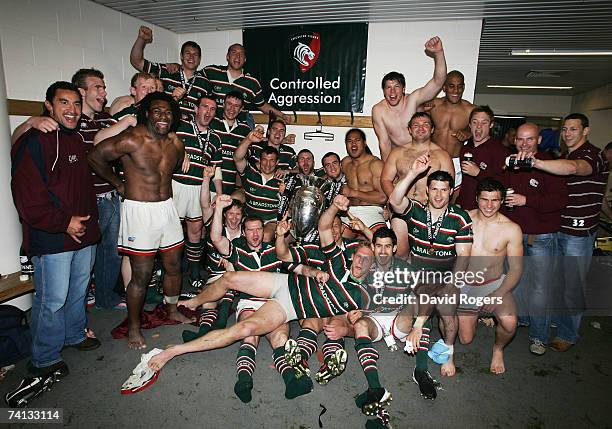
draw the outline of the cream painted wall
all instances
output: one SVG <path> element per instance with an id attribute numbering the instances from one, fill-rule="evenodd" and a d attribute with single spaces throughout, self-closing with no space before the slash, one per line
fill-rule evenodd
<path id="1" fill-rule="evenodd" d="M 5 143 L 0 154 L 0 159 L 4 160 L 0 164 L 0 237 L 2 237 L 2 246 L 0 246 L 0 273 L 3 275 L 15 272 L 20 269 L 19 258 L 19 249 L 21 245 L 22 239 L 21 227 L 19 223 L 17 214 L 14 208 L 10 186 L 11 174 L 10 151 L 10 133 L 7 106 L 6 103 L 0 103 L 0 134 L 1 138 Z M 0 57 L 0 97 L 6 98 L 6 90 L 3 72 L 2 58 Z M 2 50 L 0 45 L 0 54 Z"/>
<path id="2" fill-rule="evenodd" d="M 578 94 L 572 99 L 571 111 L 583 113 L 589 118 L 590 126 L 590 141 L 594 144 L 601 148 L 605 147 L 608 142 L 612 141 L 612 83 L 584 93 Z"/>
<path id="3" fill-rule="evenodd" d="M 6 98 L 43 101 L 46 89 L 54 80 L 69 80 L 76 70 L 83 67 L 94 67 L 100 69 L 105 75 L 109 101 L 118 96 L 128 93 L 130 79 L 135 71 L 129 63 L 129 51 L 137 35 L 139 26 L 146 23 L 142 21 L 86 0 L 3 0 L 0 18 L 0 39 L 4 72 L 2 86 L 6 83 Z M 0 273 L 5 274 L 20 270 L 18 254 L 21 243 L 21 233 L 10 190 L 10 144 L 8 128 L 2 131 L 3 149 L 0 153 L 0 179 L 3 183 L 0 192 L 0 199 L 5 210 L 0 210 L 1 235 L 4 243 L 0 248 Z M 178 35 L 154 26 L 155 43 L 146 49 L 147 58 L 164 61 L 178 61 Z M 14 130 L 26 117 L 10 116 L 10 130 Z M 2 120 L 7 116 L 4 103 L 0 113 Z"/>
<path id="4" fill-rule="evenodd" d="M 489 105 L 496 114 L 509 115 L 558 117 L 562 117 L 570 113 L 570 109 L 572 101 L 572 96 L 554 95 L 533 95 L 511 94 L 492 94 L 478 93 L 474 95 L 475 104 L 480 105 Z"/>
<path id="5" fill-rule="evenodd" d="M 361 115 L 370 116 L 372 106 L 382 98 L 381 82 L 384 75 L 394 69 L 406 75 L 407 88 L 410 92 L 423 85 L 433 76 L 433 60 L 424 54 L 424 43 L 431 37 L 437 35 L 442 38 L 449 70 L 456 69 L 461 70 L 466 77 L 466 87 L 464 98 L 473 100 L 481 27 L 481 20 L 457 21 L 450 25 L 446 22 L 398 23 L 370 24 L 368 34 L 368 49 L 364 106 L 364 111 Z M 226 64 L 225 58 L 228 45 L 242 42 L 242 31 L 228 31 L 193 33 L 179 35 L 179 44 L 187 40 L 193 40 L 199 43 L 203 50 L 203 64 Z M 288 131 L 297 135 L 296 149 L 309 148 L 315 153 L 316 163 L 320 167 L 320 158 L 326 151 L 333 150 L 345 156 L 344 136 L 348 128 L 338 127 L 325 127 L 323 131 L 332 132 L 335 136 L 333 143 L 320 140 L 308 141 L 303 140 L 303 133 L 314 129 L 313 127 L 289 126 Z M 373 129 L 365 129 L 369 145 L 374 154 L 379 154 L 378 145 Z"/>
<path id="6" fill-rule="evenodd" d="M 55 80 L 70 80 L 73 72 L 82 67 L 97 67 L 105 74 L 109 100 L 128 92 L 130 78 L 135 71 L 129 63 L 129 52 L 142 21 L 86 0 L 3 0 L 3 11 L 0 15 L 0 40 L 4 65 L 7 99 L 43 100 L 46 87 Z M 433 60 L 423 54 L 423 45 L 428 38 L 438 34 L 443 40 L 449 69 L 460 69 L 466 76 L 465 99 L 473 99 L 481 26 L 481 20 L 469 21 L 437 22 L 369 24 L 368 53 L 364 115 L 370 115 L 371 106 L 383 97 L 380 85 L 383 74 L 395 70 L 405 73 L 409 92 L 421 86 L 431 78 L 433 71 Z M 154 44 L 146 46 L 145 58 L 155 61 L 178 61 L 179 46 L 186 40 L 196 40 L 203 48 L 203 64 L 224 64 L 227 47 L 232 43 L 242 41 L 242 32 L 238 30 L 178 35 L 150 24 L 154 32 Z M 289 130 L 298 136 L 296 148 L 310 147 L 315 154 L 319 166 L 321 155 L 331 149 L 345 155 L 343 140 L 347 128 L 325 128 L 336 136 L 333 142 L 316 141 L 305 142 L 302 135 L 313 127 L 291 126 Z M 13 272 L 18 269 L 17 246 L 5 242 L 0 253 L 0 260 L 7 260 Z M 378 154 L 378 144 L 372 129 L 365 129 L 372 152 Z M 17 217 L 12 207 L 0 220 L 4 224 L 15 224 Z M 4 136 L 5 146 L 1 162 L 5 165 L 9 164 L 8 136 Z M 27 118 L 14 116 L 9 119 L 12 130 Z M 4 184 L 1 198 L 11 198 L 8 183 Z"/>
<path id="7" fill-rule="evenodd" d="M 147 23 L 87 0 L 3 0 L 0 18 L 0 40 L 2 47 L 8 99 L 43 100 L 46 88 L 55 80 L 70 80 L 73 73 L 84 66 L 98 68 L 104 73 L 109 102 L 119 95 L 128 94 L 130 78 L 135 71 L 129 62 L 130 49 L 138 33 L 139 26 Z M 154 29 L 154 44 L 147 46 L 145 53 L 148 59 L 161 61 L 178 61 L 178 36 L 170 31 L 147 24 Z M 11 117 L 11 129 L 15 128 L 24 118 Z"/>

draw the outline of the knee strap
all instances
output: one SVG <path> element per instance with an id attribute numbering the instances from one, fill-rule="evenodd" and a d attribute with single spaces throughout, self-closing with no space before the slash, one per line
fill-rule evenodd
<path id="1" fill-rule="evenodd" d="M 174 296 L 170 296 L 164 295 L 164 302 L 167 304 L 177 304 L 179 300 L 179 295 Z"/>

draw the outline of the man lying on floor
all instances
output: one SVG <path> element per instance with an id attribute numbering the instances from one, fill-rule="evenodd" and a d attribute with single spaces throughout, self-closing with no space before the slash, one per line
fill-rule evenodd
<path id="1" fill-rule="evenodd" d="M 230 289 L 246 292 L 256 297 L 271 299 L 248 318 L 226 329 L 212 331 L 202 337 L 184 344 L 172 346 L 163 351 L 149 354 L 148 367 L 156 373 L 173 357 L 192 352 L 221 348 L 252 335 L 265 335 L 288 321 L 313 317 L 324 317 L 346 314 L 350 311 L 361 308 L 364 291 L 360 284 L 367 275 L 373 260 L 373 253 L 368 245 L 361 246 L 354 254 L 352 264 L 348 266 L 342 251 L 334 242 L 332 232 L 333 220 L 339 210 L 348 210 L 349 200 L 341 194 L 334 199 L 333 204 L 321 216 L 319 223 L 321 245 L 327 261 L 322 270 L 328 274 L 326 281 L 320 283 L 316 280 L 296 274 L 290 274 L 262 272 L 226 272 L 218 281 L 213 283 L 199 295 L 200 301 L 207 302 L 217 301 Z"/>

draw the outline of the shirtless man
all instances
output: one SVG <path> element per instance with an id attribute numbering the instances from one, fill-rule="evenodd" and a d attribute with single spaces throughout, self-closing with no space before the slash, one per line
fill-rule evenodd
<path id="1" fill-rule="evenodd" d="M 127 288 L 128 320 L 128 346 L 136 350 L 146 347 L 140 327 L 140 320 L 147 285 L 151 276 L 156 253 L 159 249 L 165 273 L 163 283 L 166 306 L 169 318 L 182 322 L 191 322 L 176 309 L 181 286 L 181 271 L 180 260 L 183 244 L 183 233 L 177 211 L 172 202 L 171 178 L 175 167 L 182 164 L 185 153 L 183 145 L 174 133 L 180 117 L 179 105 L 168 95 L 155 91 L 141 100 L 137 126 L 126 130 L 116 136 L 107 139 L 98 144 L 88 157 L 92 169 L 114 186 L 125 199 L 121 205 L 121 223 L 119 237 L 119 251 L 129 255 L 133 275 Z M 126 182 L 122 181 L 112 170 L 111 163 L 120 158 L 125 171 Z"/>
<path id="2" fill-rule="evenodd" d="M 341 193 L 350 199 L 351 212 L 358 217 L 374 232 L 378 227 L 386 225 L 383 215 L 383 205 L 387 202 L 387 197 L 381 187 L 380 180 L 384 162 L 367 151 L 366 138 L 365 134 L 362 130 L 355 128 L 348 131 L 345 138 L 345 144 L 348 155 L 342 161 L 341 165 L 347 182 L 342 188 Z M 357 234 L 346 228 L 343 237 L 354 238 Z M 343 224 L 349 225 L 348 218 L 342 218 Z"/>
<path id="3" fill-rule="evenodd" d="M 475 106 L 462 98 L 465 87 L 463 74 L 455 69 L 447 74 L 443 89 L 446 96 L 434 99 L 423 107 L 428 109 L 436 126 L 433 139 L 440 147 L 447 151 L 453 159 L 455 171 L 455 188 L 459 187 L 461 183 L 461 171 L 459 153 L 462 145 L 464 141 L 471 137 L 471 133 L 469 127 L 469 116 L 472 110 Z"/>
<path id="4" fill-rule="evenodd" d="M 408 191 L 410 198 L 417 200 L 422 203 L 427 203 L 427 176 L 434 171 L 445 171 L 454 176 L 454 168 L 449 154 L 432 141 L 432 135 L 435 129 L 430 114 L 422 112 L 417 112 L 411 118 L 408 124 L 408 129 L 412 139 L 411 143 L 393 149 L 386 161 L 381 176 L 381 187 L 387 196 L 391 195 L 397 181 L 406 175 L 415 159 L 425 154 L 429 154 L 431 168 L 421 175 L 417 179 Z M 407 224 L 397 217 L 392 217 L 391 222 L 392 228 L 398 237 L 398 246 L 396 256 L 405 259 L 409 253 Z"/>
<path id="5" fill-rule="evenodd" d="M 505 187 L 498 181 L 488 177 L 478 182 L 477 193 L 478 208 L 470 211 L 474 236 L 469 265 L 467 269 L 468 273 L 481 273 L 482 281 L 463 286 L 459 291 L 458 317 L 459 321 L 459 338 L 462 345 L 471 343 L 475 335 L 479 311 L 493 313 L 497 321 L 490 371 L 495 374 L 501 374 L 505 372 L 503 349 L 514 337 L 517 324 L 517 310 L 511 291 L 517 285 L 522 273 L 522 231 L 518 225 L 499 212 L 506 193 Z M 509 269 L 504 275 L 504 260 L 507 256 Z M 463 301 L 468 299 L 482 300 L 482 304 Z"/>
<path id="6" fill-rule="evenodd" d="M 405 94 L 406 85 L 404 76 L 397 72 L 391 72 L 383 77 L 382 84 L 384 99 L 373 106 L 371 114 L 374 128 L 379 144 L 381 159 L 385 162 L 393 148 L 409 143 L 413 139 L 406 126 L 412 116 L 417 110 L 418 106 L 436 96 L 442 87 L 446 78 L 446 63 L 441 39 L 436 36 L 426 42 L 425 46 L 426 54 L 434 57 L 434 73 L 432 79 L 428 81 L 426 85 L 417 89 L 410 94 Z"/>

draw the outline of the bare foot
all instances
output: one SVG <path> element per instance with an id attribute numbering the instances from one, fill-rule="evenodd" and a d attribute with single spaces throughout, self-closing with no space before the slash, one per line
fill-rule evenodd
<path id="1" fill-rule="evenodd" d="M 131 349 L 137 350 L 146 348 L 145 340 L 140 329 L 129 329 L 128 334 L 128 347 Z"/>
<path id="2" fill-rule="evenodd" d="M 496 374 L 502 374 L 505 372 L 505 368 L 503 356 L 503 350 L 498 349 L 494 348 L 493 350 L 491 364 L 490 369 L 491 373 Z"/>
<path id="3" fill-rule="evenodd" d="M 455 367 L 453 355 L 451 355 L 448 361 L 441 366 L 440 372 L 442 376 L 446 376 L 451 377 L 455 375 L 456 369 Z"/>
<path id="4" fill-rule="evenodd" d="M 177 306 L 172 306 L 167 305 L 166 308 L 168 312 L 168 318 L 172 320 L 175 320 L 181 323 L 192 323 L 196 321 L 195 317 L 193 318 L 189 318 L 180 313 L 176 307 Z"/>
<path id="5" fill-rule="evenodd" d="M 173 357 L 170 349 L 167 349 L 154 356 L 149 360 L 148 365 L 152 370 L 157 371 L 161 370 L 162 367 Z"/>
<path id="6" fill-rule="evenodd" d="M 491 317 L 482 317 L 478 319 L 479 322 L 483 324 L 487 327 L 492 328 L 490 327 L 495 327 L 495 320 Z"/>

